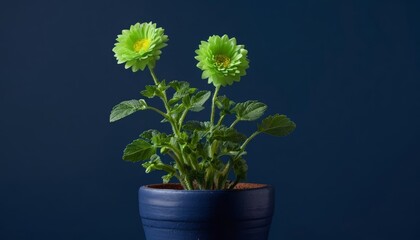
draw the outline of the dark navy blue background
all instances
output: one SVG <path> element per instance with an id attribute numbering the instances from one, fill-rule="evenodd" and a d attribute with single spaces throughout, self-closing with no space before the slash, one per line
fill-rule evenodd
<path id="1" fill-rule="evenodd" d="M 171 40 L 156 68 L 160 78 L 186 80 L 199 88 L 212 89 L 200 77 L 200 71 L 195 67 L 194 52 L 200 40 L 205 40 L 209 35 L 226 33 L 237 38 L 249 51 L 251 67 L 240 83 L 221 90 L 237 101 L 257 99 L 269 105 L 268 113 L 280 112 L 288 115 L 297 123 L 298 129 L 289 137 L 281 139 L 261 135 L 248 147 L 249 181 L 274 184 L 277 192 L 276 211 L 270 239 L 308 240 L 313 239 L 420 239 L 420 148 L 418 138 L 420 134 L 420 28 L 419 3 L 401 1 L 245 1 L 139 1 L 9 1 L 0 7 L 0 221 L 0 240 L 144 239 L 138 216 L 137 193 L 138 186 L 161 181 L 158 173 L 146 175 L 141 167 L 121 160 L 122 149 L 143 130 L 163 127 L 153 112 L 142 112 L 114 124 L 108 124 L 109 112 L 113 105 L 123 100 L 137 98 L 144 85 L 153 83 L 147 73 L 132 73 L 116 63 L 111 50 L 117 34 L 137 21 L 153 21 L 164 27 Z M 248 133 L 254 129 L 254 123 L 240 123 L 239 128 Z M 203 119 L 206 113 L 189 116 Z"/>

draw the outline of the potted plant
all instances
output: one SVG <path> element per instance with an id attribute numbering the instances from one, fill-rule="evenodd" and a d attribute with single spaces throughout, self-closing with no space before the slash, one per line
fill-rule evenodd
<path id="1" fill-rule="evenodd" d="M 173 132 L 165 133 L 154 129 L 145 131 L 125 148 L 122 158 L 127 161 L 136 162 L 143 161 L 142 165 L 147 173 L 157 170 L 167 172 L 162 178 L 164 184 L 154 184 L 140 187 L 139 192 L 140 213 L 147 240 L 169 239 L 178 240 L 232 239 L 249 240 L 258 240 L 267 239 L 274 208 L 274 190 L 270 185 L 262 184 L 242 183 L 246 178 L 248 168 L 245 160 L 246 148 L 252 139 L 261 133 L 277 136 L 286 136 L 295 129 L 295 124 L 284 115 L 276 114 L 267 117 L 260 122 L 254 132 L 247 136 L 234 128 L 239 122 L 258 120 L 268 108 L 264 103 L 254 100 L 236 103 L 219 92 L 223 88 L 241 80 L 249 66 L 248 52 L 243 45 L 238 45 L 235 38 L 214 35 L 199 44 L 195 58 L 198 62 L 197 67 L 202 70 L 202 79 L 207 79 L 209 84 L 214 86 L 214 92 L 204 90 L 200 91 L 184 81 L 167 81 L 158 79 L 154 70 L 163 48 L 167 45 L 168 37 L 162 28 L 157 28 L 155 23 L 135 23 L 118 36 L 113 51 L 118 62 L 134 72 L 148 70 L 153 80 L 153 84 L 145 86 L 141 93 L 144 98 L 159 98 L 163 104 L 162 108 L 150 105 L 145 99 L 135 99 L 122 102 L 113 107 L 110 116 L 110 122 L 114 122 L 130 115 L 137 111 L 150 110 L 162 116 L 162 122 L 170 125 Z M 187 120 L 188 113 L 203 111 L 206 102 L 210 99 L 211 109 L 208 121 Z M 232 114 L 236 119 L 230 123 L 226 123 L 225 118 Z M 174 177 L 180 183 L 169 183 Z"/>

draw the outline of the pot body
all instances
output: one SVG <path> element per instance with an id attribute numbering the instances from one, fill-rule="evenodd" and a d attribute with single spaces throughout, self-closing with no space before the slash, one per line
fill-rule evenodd
<path id="1" fill-rule="evenodd" d="M 237 190 L 193 190 L 195 191 L 163 189 L 155 188 L 152 185 L 148 186 L 142 186 L 139 190 L 139 199 L 140 215 L 147 240 L 237 240 L 267 240 L 271 221 L 274 211 L 274 188 L 268 185 L 260 185 L 256 188 Z"/>

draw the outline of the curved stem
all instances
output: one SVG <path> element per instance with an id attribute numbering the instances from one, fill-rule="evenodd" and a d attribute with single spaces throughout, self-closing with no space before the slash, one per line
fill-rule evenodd
<path id="1" fill-rule="evenodd" d="M 228 189 L 230 190 L 234 189 L 235 186 L 239 183 L 239 179 L 237 177 L 234 182 L 230 183 Z"/>
<path id="2" fill-rule="evenodd" d="M 180 129 L 182 128 L 182 125 L 188 112 L 188 109 L 185 109 L 182 114 L 181 116 L 178 124 Z"/>
<path id="3" fill-rule="evenodd" d="M 237 118 L 238 119 L 234 119 L 236 120 L 231 124 L 229 128 L 232 128 L 241 120 Z"/>
<path id="4" fill-rule="evenodd" d="M 184 167 L 184 164 L 179 157 L 178 155 L 177 157 L 177 152 L 174 148 L 170 148 L 173 152 L 175 154 L 169 153 L 167 154 L 172 157 L 175 161 L 178 167 L 178 170 L 179 174 L 177 174 L 177 177 L 184 189 L 191 190 L 193 189 L 192 184 L 190 180 L 188 174 L 187 176 L 186 171 Z M 182 154 L 182 151 L 181 152 Z"/>
<path id="5" fill-rule="evenodd" d="M 170 145 L 163 145 L 163 147 L 165 147 L 171 150 L 175 155 L 172 155 L 172 152 L 170 155 L 177 163 L 177 159 L 179 159 L 180 159 L 180 155 L 181 155 L 180 151 L 174 147 Z M 176 160 L 175 157 L 177 158 Z"/>
<path id="6" fill-rule="evenodd" d="M 243 144 L 241 146 L 239 151 L 236 155 L 232 160 L 232 161 L 236 161 L 241 154 L 242 153 L 243 153 L 248 143 L 255 137 L 262 132 L 256 131 L 251 136 L 247 138 Z M 232 189 L 239 183 L 239 179 L 237 175 L 236 178 L 234 182 L 230 183 L 228 189 Z"/>
<path id="7" fill-rule="evenodd" d="M 156 108 L 150 106 L 146 106 L 148 107 L 146 108 L 154 111 L 161 115 L 166 119 L 171 120 L 167 118 L 169 117 L 169 116 L 160 110 Z"/>
<path id="8" fill-rule="evenodd" d="M 219 127 L 223 121 L 226 115 L 222 115 L 219 120 L 217 124 L 216 123 L 216 127 Z"/>
<path id="9" fill-rule="evenodd" d="M 220 85 L 218 86 L 216 86 L 214 94 L 212 100 L 212 107 L 211 111 L 210 124 L 212 128 L 213 126 L 214 121 L 215 109 L 215 103 L 218 93 L 220 89 Z"/>
<path id="10" fill-rule="evenodd" d="M 163 91 L 163 99 L 162 99 L 163 101 L 168 114 L 169 114 L 170 110 L 166 94 L 166 91 Z M 159 81 L 153 69 L 151 68 L 149 68 L 150 73 L 156 86 L 160 85 L 159 84 Z"/>
<path id="11" fill-rule="evenodd" d="M 259 134 L 261 133 L 259 131 L 255 131 L 257 132 L 254 132 L 251 136 L 247 138 L 243 144 L 242 144 L 240 148 L 241 148 L 242 152 L 244 150 L 246 146 L 253 138 Z"/>
<path id="12" fill-rule="evenodd" d="M 168 103 L 166 92 L 167 91 L 163 91 L 163 97 L 161 98 L 164 104 L 165 108 L 167 112 L 166 114 L 167 118 L 171 124 L 172 125 L 172 129 L 175 135 L 180 135 L 180 132 L 179 127 L 176 121 L 171 117 L 170 112 L 170 107 Z M 149 67 L 149 70 L 155 84 L 157 86 L 159 85 L 159 81 L 154 71 L 154 69 Z"/>

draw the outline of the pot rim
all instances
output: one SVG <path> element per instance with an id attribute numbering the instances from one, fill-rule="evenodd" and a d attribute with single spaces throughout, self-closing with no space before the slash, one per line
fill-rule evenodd
<path id="1" fill-rule="evenodd" d="M 186 192 L 191 193 L 204 193 L 202 192 L 211 193 L 234 192 L 255 191 L 255 190 L 266 189 L 274 189 L 273 185 L 269 184 L 251 183 L 245 182 L 241 184 L 251 184 L 257 186 L 252 188 L 238 189 L 234 189 L 214 190 L 205 190 L 207 189 L 201 190 L 200 189 L 196 190 L 174 189 L 158 188 L 153 188 L 153 186 L 171 185 L 174 186 L 174 185 L 178 186 L 181 184 L 177 183 L 163 183 L 153 184 L 141 185 L 140 190 L 163 192 L 173 192 L 182 193 Z"/>

